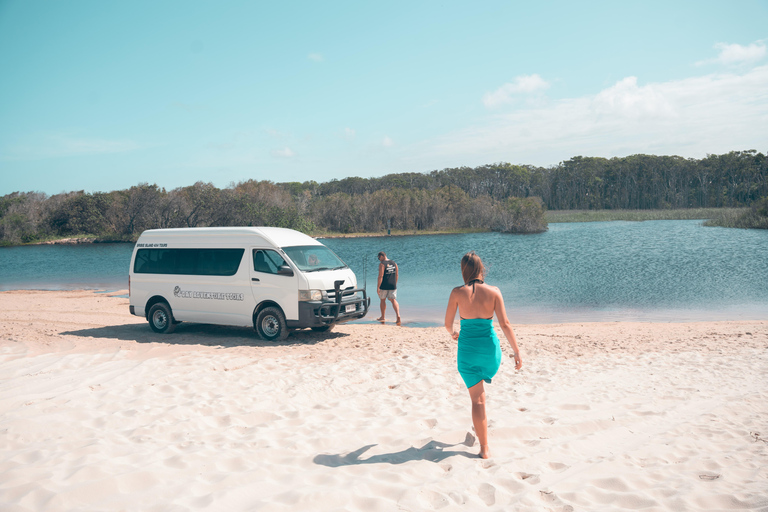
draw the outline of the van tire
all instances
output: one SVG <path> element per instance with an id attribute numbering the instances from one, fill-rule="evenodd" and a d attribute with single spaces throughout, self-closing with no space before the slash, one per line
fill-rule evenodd
<path id="1" fill-rule="evenodd" d="M 164 302 L 158 302 L 150 308 L 148 316 L 149 325 L 154 332 L 162 334 L 168 334 L 173 332 L 176 326 L 171 310 L 168 304 Z"/>
<path id="2" fill-rule="evenodd" d="M 334 325 L 325 325 L 321 326 L 311 327 L 312 331 L 317 332 L 329 332 L 333 329 Z"/>
<path id="3" fill-rule="evenodd" d="M 263 340 L 270 341 L 281 341 L 286 339 L 289 333 L 284 315 L 280 309 L 275 307 L 268 307 L 261 310 L 258 314 L 256 320 L 256 329 L 258 334 Z"/>

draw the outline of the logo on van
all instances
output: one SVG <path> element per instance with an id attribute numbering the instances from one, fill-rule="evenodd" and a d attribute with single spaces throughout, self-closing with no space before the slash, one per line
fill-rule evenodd
<path id="1" fill-rule="evenodd" d="M 217 300 L 226 300 L 243 301 L 244 297 L 242 293 L 209 292 L 195 291 L 186 291 L 181 289 L 180 286 L 175 286 L 173 294 L 177 297 L 183 298 Z"/>

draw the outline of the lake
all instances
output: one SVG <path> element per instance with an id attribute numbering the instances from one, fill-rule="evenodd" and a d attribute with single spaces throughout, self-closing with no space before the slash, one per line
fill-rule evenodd
<path id="1" fill-rule="evenodd" d="M 498 286 L 504 295 L 507 311 L 513 323 L 536 323 L 594 321 L 679 321 L 768 319 L 768 231 L 703 227 L 700 221 L 689 221 L 603 222 L 550 224 L 548 232 L 534 235 L 507 235 L 496 233 L 321 239 L 354 270 L 361 285 L 367 274 L 367 285 L 374 297 L 372 311 L 363 321 L 371 321 L 378 316 L 378 300 L 375 296 L 378 251 L 383 250 L 400 265 L 398 297 L 404 322 L 411 326 L 441 325 L 450 289 L 461 284 L 460 257 L 469 250 L 475 250 L 487 264 L 487 283 Z M 126 289 L 132 244 L 88 244 L 71 246 L 48 245 L 0 248 L 0 290 L 23 289 L 67 289 L 88 288 L 106 290 Z M 388 317 L 395 317 L 389 305 Z"/>

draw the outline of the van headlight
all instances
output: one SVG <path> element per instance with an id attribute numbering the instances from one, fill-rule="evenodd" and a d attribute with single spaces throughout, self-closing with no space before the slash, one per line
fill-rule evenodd
<path id="1" fill-rule="evenodd" d="M 309 290 L 299 290 L 299 301 L 323 301 L 323 294 L 322 290 L 311 289 Z"/>

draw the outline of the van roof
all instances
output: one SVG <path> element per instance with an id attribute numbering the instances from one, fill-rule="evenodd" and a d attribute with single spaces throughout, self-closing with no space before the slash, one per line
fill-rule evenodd
<path id="1" fill-rule="evenodd" d="M 271 227 L 247 227 L 204 227 L 157 229 L 147 230 L 142 233 L 139 238 L 148 237 L 154 238 L 159 237 L 194 237 L 225 236 L 229 237 L 241 235 L 257 235 L 269 241 L 277 247 L 286 247 L 304 245 L 323 245 L 315 239 L 301 232 L 287 228 Z"/>

